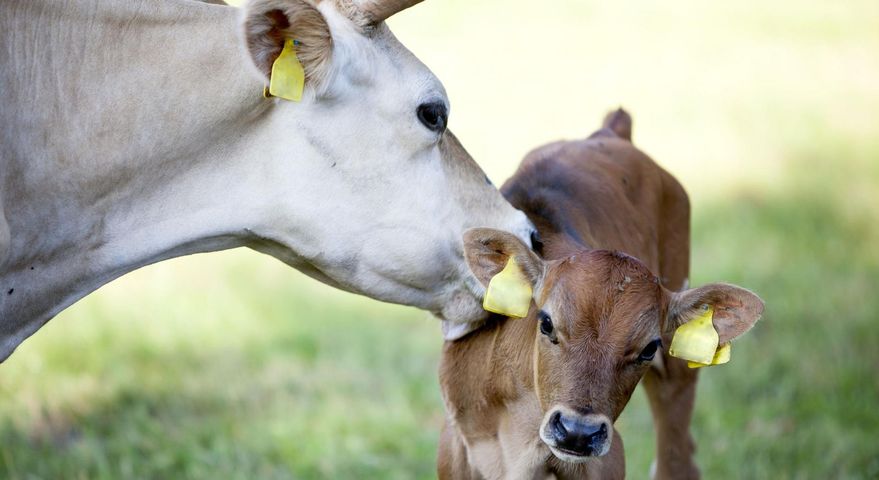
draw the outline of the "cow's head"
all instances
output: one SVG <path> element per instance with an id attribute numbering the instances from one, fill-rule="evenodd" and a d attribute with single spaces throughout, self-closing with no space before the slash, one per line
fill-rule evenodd
<path id="1" fill-rule="evenodd" d="M 255 226 L 253 247 L 270 254 L 331 285 L 387 301 L 421 307 L 455 324 L 466 324 L 485 317 L 478 298 L 481 289 L 463 262 L 461 235 L 466 228 L 484 225 L 511 231 L 528 242 L 533 228 L 525 216 L 507 203 L 447 127 L 450 103 L 439 80 L 393 36 L 383 20 L 418 0 L 251 0 L 243 10 L 244 41 L 247 53 L 266 84 L 286 39 L 297 40 L 297 55 L 305 70 L 305 87 L 301 102 L 267 99 L 270 104 L 261 144 L 270 164 L 263 174 L 268 180 L 262 195 L 270 223 Z"/>
<path id="2" fill-rule="evenodd" d="M 746 332 L 760 318 L 764 304 L 755 294 L 734 285 L 712 284 L 675 293 L 667 290 L 642 262 L 625 254 L 604 250 L 584 251 L 559 261 L 544 261 L 512 235 L 489 229 L 472 229 L 465 233 L 465 250 L 469 265 L 478 278 L 485 284 L 505 266 L 510 257 L 514 258 L 533 287 L 533 302 L 527 318 L 518 321 L 533 322 L 535 335 L 534 362 L 534 387 L 544 414 L 538 435 L 556 457 L 567 462 L 582 462 L 607 453 L 610 448 L 613 424 L 624 408 L 640 379 L 663 346 L 662 338 L 670 338 L 677 327 L 701 313 L 706 305 L 714 308 L 713 323 L 721 343 L 726 343 Z"/>

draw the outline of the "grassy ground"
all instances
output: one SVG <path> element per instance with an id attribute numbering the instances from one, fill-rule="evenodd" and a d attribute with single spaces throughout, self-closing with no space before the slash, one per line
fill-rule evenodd
<path id="1" fill-rule="evenodd" d="M 875 1 L 733 2 L 513 2 L 429 1 L 393 20 L 395 33 L 443 78 L 453 102 L 452 127 L 495 180 L 503 181 L 528 149 L 555 138 L 587 135 L 608 108 L 623 103 L 635 116 L 635 141 L 683 181 L 694 203 L 693 285 L 724 279 L 760 292 L 768 305 L 763 321 L 736 346 L 733 363 L 703 373 L 694 427 L 705 478 L 878 478 L 879 470 L 879 130 L 879 6 Z M 187 258 L 144 269 L 111 284 L 52 321 L 0 367 L 0 478 L 430 478 L 442 409 L 435 377 L 440 341 L 438 325 L 423 313 L 332 291 L 261 255 L 239 251 Z M 620 421 L 631 478 L 643 478 L 652 457 L 652 426 L 643 396 L 639 391 Z"/>

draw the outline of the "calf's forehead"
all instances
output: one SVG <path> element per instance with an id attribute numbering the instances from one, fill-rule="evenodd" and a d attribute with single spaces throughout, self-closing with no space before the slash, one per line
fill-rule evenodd
<path id="1" fill-rule="evenodd" d="M 659 327 L 658 322 L 663 306 L 662 289 L 656 276 L 640 261 L 623 253 L 601 250 L 594 250 L 574 255 L 550 265 L 546 281 L 547 305 L 552 307 L 554 320 L 572 340 L 577 339 L 594 340 L 603 342 L 628 343 L 628 339 L 648 334 Z"/>

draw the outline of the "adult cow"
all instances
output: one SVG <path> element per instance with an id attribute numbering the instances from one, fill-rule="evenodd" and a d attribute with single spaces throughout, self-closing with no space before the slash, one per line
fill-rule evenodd
<path id="1" fill-rule="evenodd" d="M 431 311 L 446 321 L 446 336 L 452 339 L 484 316 L 479 301 L 481 290 L 463 262 L 461 234 L 468 227 L 486 225 L 512 231 L 527 241 L 532 228 L 524 215 L 507 204 L 451 133 L 446 131 L 448 103 L 443 87 L 430 71 L 397 41 L 384 23 L 385 18 L 419 0 L 253 0 L 244 10 L 189 0 L 6 0 L 0 3 L 0 266 L 0 362 L 55 314 L 105 283 L 143 265 L 186 254 L 246 246 L 271 255 L 329 285 L 385 301 L 409 305 Z M 305 69 L 306 87 L 301 103 L 263 97 L 263 88 L 286 39 L 299 40 L 298 55 Z"/>

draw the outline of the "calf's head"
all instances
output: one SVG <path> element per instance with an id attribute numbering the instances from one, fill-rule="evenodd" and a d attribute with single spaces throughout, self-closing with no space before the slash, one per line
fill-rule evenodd
<path id="1" fill-rule="evenodd" d="M 252 245 L 331 285 L 382 300 L 421 307 L 453 323 L 468 323 L 486 316 L 479 303 L 479 288 L 464 262 L 460 235 L 466 228 L 483 225 L 506 229 L 528 241 L 533 228 L 525 216 L 508 204 L 447 128 L 450 102 L 439 80 L 393 36 L 383 20 L 420 0 L 251 0 L 243 10 L 243 41 L 251 64 L 267 85 L 274 65 L 287 40 L 296 40 L 296 55 L 304 70 L 305 84 L 301 102 L 270 99 L 270 119 L 259 146 L 262 159 L 260 193 L 268 222 L 253 228 L 259 240 Z"/>
<path id="2" fill-rule="evenodd" d="M 532 303 L 526 319 L 508 321 L 532 322 L 534 331 L 533 387 L 544 414 L 537 435 L 557 458 L 569 462 L 581 462 L 607 453 L 610 448 L 613 424 L 622 411 L 643 374 L 677 328 L 710 307 L 714 309 L 713 323 L 721 343 L 726 343 L 746 332 L 760 318 L 764 305 L 756 295 L 742 288 L 726 284 L 710 284 L 699 288 L 675 292 L 665 289 L 644 264 L 625 254 L 604 250 L 585 250 L 562 260 L 545 262 L 512 235 L 492 229 L 473 229 L 465 232 L 465 255 L 472 271 L 486 285 L 513 258 L 533 290 Z"/>

